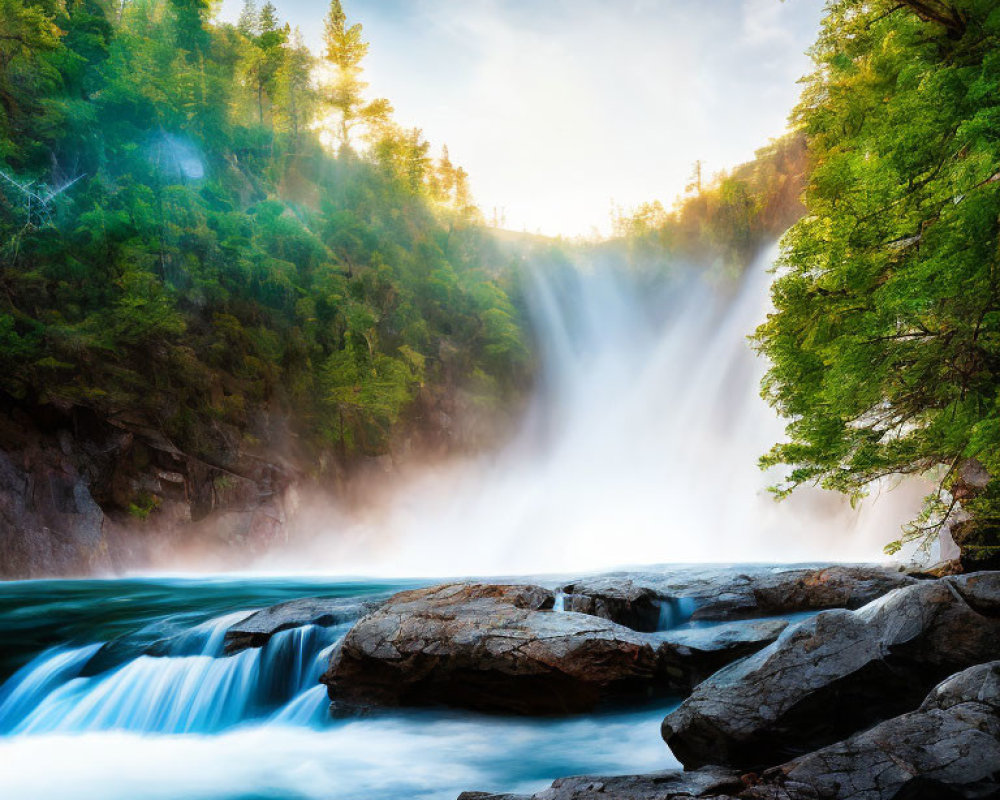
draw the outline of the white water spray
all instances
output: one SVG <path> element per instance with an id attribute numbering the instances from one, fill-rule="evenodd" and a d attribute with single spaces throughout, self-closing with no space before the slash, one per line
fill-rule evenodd
<path id="1" fill-rule="evenodd" d="M 841 496 L 807 488 L 779 505 L 766 489 L 778 476 L 762 474 L 756 460 L 783 436 L 783 424 L 758 394 L 765 363 L 754 355 L 746 338 L 768 312 L 773 248 L 749 268 L 735 296 L 726 296 L 693 272 L 656 279 L 609 266 L 539 274 L 532 294 L 544 368 L 539 397 L 521 435 L 500 453 L 425 470 L 370 507 L 362 518 L 329 519 L 308 564 L 333 572 L 355 571 L 377 574 L 486 574 L 597 569 L 626 564 L 729 561 L 876 560 L 916 509 L 919 487 L 902 487 L 853 511 Z"/>

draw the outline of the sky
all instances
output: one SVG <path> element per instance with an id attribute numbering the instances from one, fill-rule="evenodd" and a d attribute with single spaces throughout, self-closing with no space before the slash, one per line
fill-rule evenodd
<path id="1" fill-rule="evenodd" d="M 421 128 L 436 155 L 446 143 L 452 160 L 469 171 L 474 197 L 488 219 L 501 214 L 508 229 L 571 237 L 608 233 L 613 206 L 628 209 L 657 198 L 669 206 L 688 184 L 697 159 L 710 174 L 750 159 L 757 148 L 783 133 L 799 91 L 797 80 L 811 69 L 805 52 L 817 34 L 824 0 L 343 0 L 349 23 L 360 22 L 371 45 L 365 67 L 371 95 L 389 98 L 401 126 Z M 300 28 L 308 46 L 320 53 L 326 3 L 321 0 L 273 0 L 282 19 Z M 235 21 L 244 0 L 223 0 L 219 18 Z"/>

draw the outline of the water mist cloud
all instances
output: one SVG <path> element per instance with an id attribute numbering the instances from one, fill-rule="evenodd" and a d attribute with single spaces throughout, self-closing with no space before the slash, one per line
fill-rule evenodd
<path id="1" fill-rule="evenodd" d="M 413 575 L 519 574 L 607 569 L 630 564 L 697 562 L 869 561 L 883 557 L 882 548 L 916 512 L 923 487 L 907 484 L 853 510 L 841 495 L 806 488 L 779 505 L 766 488 L 779 477 L 759 471 L 757 458 L 783 436 L 783 423 L 758 395 L 765 363 L 753 354 L 745 338 L 770 308 L 768 289 L 774 248 L 749 267 L 735 296 L 709 284 L 701 271 L 644 275 L 612 263 L 539 271 L 531 293 L 543 371 L 535 404 L 519 434 L 501 451 L 417 468 L 410 474 L 387 478 L 357 511 L 323 507 L 303 520 L 314 541 L 282 563 L 269 556 L 268 569 L 310 567 L 330 573 Z"/>

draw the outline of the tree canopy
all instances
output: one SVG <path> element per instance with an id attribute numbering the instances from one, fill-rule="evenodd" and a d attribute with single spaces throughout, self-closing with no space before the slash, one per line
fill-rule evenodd
<path id="1" fill-rule="evenodd" d="M 236 26 L 213 22 L 204 0 L 135 0 L 112 7 L 101 0 L 0 0 L 0 393 L 18 403 L 83 405 L 109 417 L 141 418 L 189 452 L 217 464 L 234 440 L 248 446 L 293 437 L 308 453 L 383 454 L 405 417 L 466 385 L 499 395 L 516 390 L 528 369 L 520 307 L 510 293 L 504 258 L 480 226 L 461 171 L 447 158 L 433 159 L 419 131 L 401 131 L 388 120 L 388 105 L 365 144 L 344 137 L 338 154 L 323 147 L 316 124 L 332 105 L 346 116 L 340 130 L 350 131 L 358 111 L 359 74 L 365 50 L 359 25 L 349 25 L 338 1 L 332 4 L 328 54 L 343 70 L 326 85 L 315 81 L 316 60 L 271 5 L 246 4 Z"/>
<path id="2" fill-rule="evenodd" d="M 792 467 L 779 493 L 809 482 L 857 495 L 882 477 L 915 474 L 933 477 L 938 487 L 906 535 L 921 538 L 947 524 L 958 542 L 986 559 L 1000 552 L 1000 261 L 1000 7 L 990 0 L 957 0 L 897 3 L 890 0 L 837 0 L 830 4 L 812 55 L 817 68 L 808 80 L 793 119 L 807 138 L 812 166 L 805 195 L 806 215 L 787 233 L 773 291 L 776 312 L 756 331 L 755 343 L 773 362 L 764 385 L 765 396 L 788 419 L 788 441 L 775 446 L 762 463 Z"/>

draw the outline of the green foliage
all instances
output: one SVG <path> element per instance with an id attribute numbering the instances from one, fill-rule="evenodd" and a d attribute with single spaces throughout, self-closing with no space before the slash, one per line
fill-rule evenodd
<path id="1" fill-rule="evenodd" d="M 30 45 L 0 39 L 0 170 L 12 180 L 0 179 L 0 391 L 29 402 L 59 401 L 144 419 L 191 452 L 217 462 L 220 436 L 266 442 L 280 419 L 306 448 L 334 447 L 344 455 L 384 453 L 422 386 L 444 393 L 488 373 L 499 391 L 514 391 L 527 370 L 520 315 L 498 277 L 502 260 L 477 226 L 461 168 L 430 159 L 419 131 L 402 132 L 386 121 L 367 152 L 327 152 L 311 128 L 318 102 L 311 54 L 271 7 L 247 3 L 238 26 L 213 24 L 203 0 L 133 0 L 111 14 L 98 0 L 51 1 L 0 0 L 0 34 L 13 31 Z M 344 27 L 338 45 L 360 91 L 360 27 Z M 25 187 L 46 199 L 46 214 L 26 213 Z"/>
<path id="2" fill-rule="evenodd" d="M 702 262 L 716 262 L 729 271 L 749 263 L 761 246 L 779 236 L 803 211 L 800 199 L 807 167 L 805 140 L 800 134 L 791 134 L 774 141 L 757 151 L 755 160 L 714 176 L 710 182 L 702 183 L 700 161 L 696 165 L 695 181 L 688 187 L 689 194 L 679 199 L 670 212 L 658 201 L 643 204 L 627 213 L 618 209 L 613 220 L 614 234 L 627 244 L 634 258 L 659 257 L 666 253 Z"/>
<path id="3" fill-rule="evenodd" d="M 755 342 L 773 363 L 764 385 L 765 396 L 788 420 L 789 441 L 775 446 L 762 463 L 790 465 L 788 480 L 777 489 L 782 494 L 805 482 L 858 495 L 883 475 L 931 474 L 941 486 L 908 534 L 921 535 L 934 530 L 955 511 L 962 466 L 975 458 L 993 476 L 1000 475 L 1000 303 L 997 255 L 1000 199 L 1000 8 L 986 0 L 952 0 L 934 4 L 840 1 L 831 3 L 813 56 L 818 68 L 806 85 L 795 119 L 808 139 L 813 168 L 806 195 L 807 215 L 787 233 L 773 291 L 777 312 L 756 332 Z M 997 518 L 995 478 L 986 489 L 961 503 L 983 520 Z"/>

